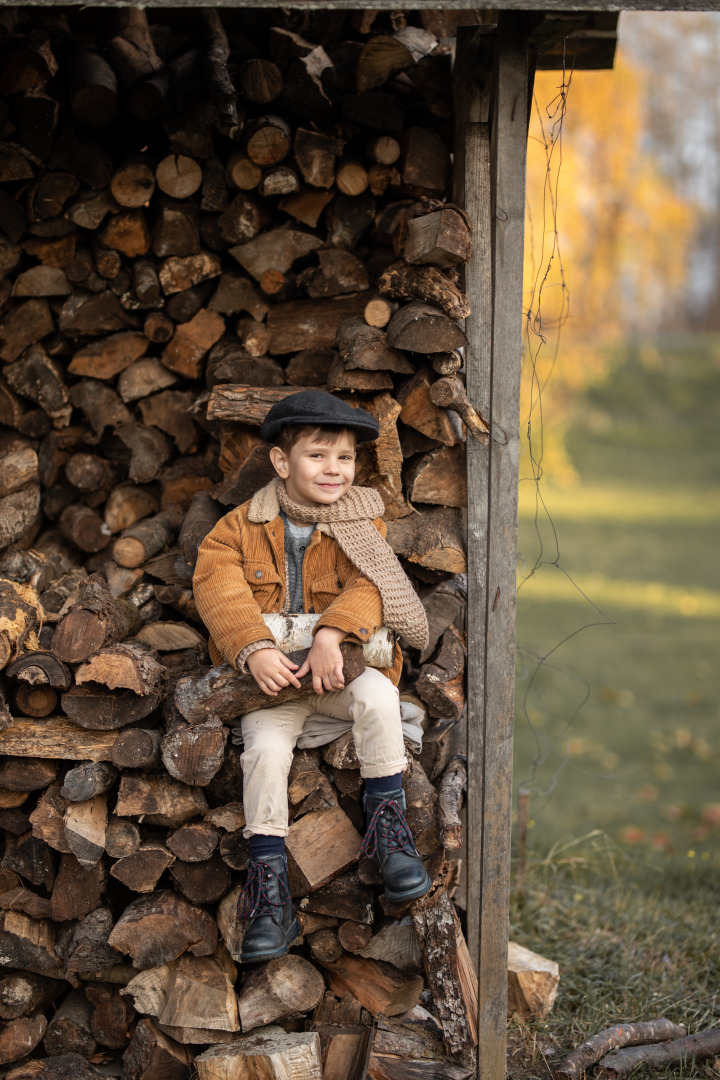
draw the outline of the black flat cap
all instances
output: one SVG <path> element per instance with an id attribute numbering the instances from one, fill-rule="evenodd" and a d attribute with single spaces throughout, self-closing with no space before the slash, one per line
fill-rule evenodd
<path id="1" fill-rule="evenodd" d="M 379 437 L 379 425 L 377 420 L 364 409 L 352 407 L 327 392 L 311 390 L 290 395 L 272 406 L 261 425 L 260 434 L 265 441 L 272 443 L 276 441 L 282 429 L 288 426 L 312 426 L 317 425 L 347 428 L 356 432 L 358 442 L 373 440 Z"/>

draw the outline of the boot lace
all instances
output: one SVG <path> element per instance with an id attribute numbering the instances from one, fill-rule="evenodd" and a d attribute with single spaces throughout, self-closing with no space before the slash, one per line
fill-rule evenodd
<path id="1" fill-rule="evenodd" d="M 378 835 L 381 818 L 383 819 L 382 839 L 384 855 L 409 850 L 413 855 L 418 853 L 402 807 L 397 800 L 389 799 L 380 803 L 369 821 L 358 857 L 372 858 L 378 855 Z"/>
<path id="2" fill-rule="evenodd" d="M 290 899 L 289 891 L 283 880 L 270 865 L 261 861 L 249 861 L 247 880 L 238 898 L 237 911 L 238 918 L 245 920 L 262 915 L 272 915 L 284 906 Z M 279 901 L 274 901 L 271 896 L 268 887 L 273 878 L 277 881 Z"/>

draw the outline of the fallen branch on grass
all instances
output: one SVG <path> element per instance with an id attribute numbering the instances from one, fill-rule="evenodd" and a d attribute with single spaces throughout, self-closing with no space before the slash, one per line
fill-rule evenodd
<path id="1" fill-rule="evenodd" d="M 669 1064 L 697 1061 L 713 1057 L 720 1053 L 720 1029 L 709 1029 L 703 1032 L 674 1040 L 670 1042 L 636 1047 L 617 1051 L 604 1058 L 600 1064 L 600 1071 L 597 1075 L 611 1080 L 629 1075 L 640 1063 L 655 1068 Z"/>
<path id="2" fill-rule="evenodd" d="M 655 1020 L 614 1026 L 606 1029 L 593 1036 L 567 1056 L 553 1073 L 554 1080 L 574 1080 L 602 1058 L 621 1047 L 636 1046 L 640 1044 L 655 1043 L 673 1039 L 681 1041 L 686 1032 L 685 1026 L 675 1024 L 663 1017 Z"/>

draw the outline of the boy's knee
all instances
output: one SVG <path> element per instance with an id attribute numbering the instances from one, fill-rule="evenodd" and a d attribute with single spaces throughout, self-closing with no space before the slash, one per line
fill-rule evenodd
<path id="1" fill-rule="evenodd" d="M 365 672 L 357 679 L 348 685 L 348 690 L 354 703 L 362 706 L 364 711 L 384 713 L 399 711 L 399 692 L 392 682 L 378 670 L 373 668 L 366 668 Z"/>
<path id="2" fill-rule="evenodd" d="M 272 732 L 260 734 L 245 744 L 245 748 L 240 760 L 241 767 L 246 773 L 255 768 L 259 768 L 268 776 L 288 776 L 291 767 L 293 755 L 293 751 L 291 747 L 278 744 L 277 740 L 272 738 Z"/>

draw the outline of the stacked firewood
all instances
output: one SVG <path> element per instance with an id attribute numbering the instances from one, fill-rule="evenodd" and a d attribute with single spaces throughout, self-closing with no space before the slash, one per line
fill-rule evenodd
<path id="1" fill-rule="evenodd" d="M 232 11 L 147 12 L 128 8 L 104 12 L 6 9 L 0 27 L 0 423 L 0 726 L 0 824 L 5 842 L 0 874 L 0 1064 L 47 1057 L 7 1076 L 95 1077 L 92 1062 L 121 1051 L 128 1080 L 257 1076 L 270 1059 L 293 1063 L 293 1075 L 318 1078 L 417 1075 L 469 1076 L 476 1030 L 476 986 L 452 897 L 458 863 L 444 860 L 462 844 L 465 557 L 465 439 L 487 439 L 487 426 L 466 400 L 462 375 L 463 319 L 470 313 L 456 270 L 471 256 L 466 214 L 448 202 L 451 38 L 459 13 Z M 430 644 L 422 654 L 408 650 L 402 691 L 421 710 L 425 738 L 405 777 L 410 825 L 435 882 L 428 898 L 398 910 L 385 900 L 374 863 L 357 861 L 363 827 L 358 761 L 349 735 L 321 749 L 296 751 L 290 782 L 289 874 L 304 937 L 290 955 L 253 970 L 237 970 L 242 929 L 234 914 L 247 856 L 238 755 L 223 717 L 189 714 L 181 691 L 211 667 L 190 584 L 199 543 L 223 513 L 247 498 L 273 474 L 258 427 L 272 403 L 307 386 L 325 388 L 370 411 L 380 423 L 381 438 L 359 452 L 357 482 L 377 489 L 385 502 L 389 541 L 417 586 L 430 619 Z"/>

